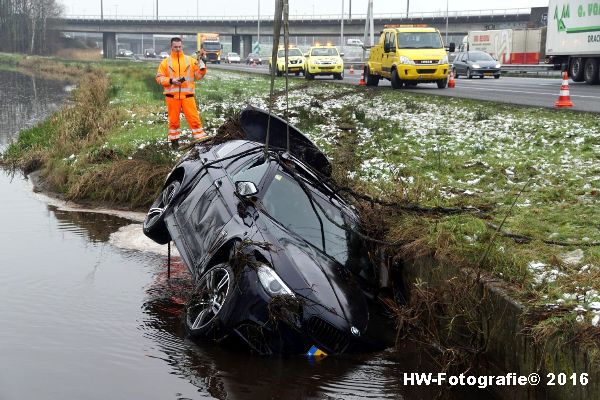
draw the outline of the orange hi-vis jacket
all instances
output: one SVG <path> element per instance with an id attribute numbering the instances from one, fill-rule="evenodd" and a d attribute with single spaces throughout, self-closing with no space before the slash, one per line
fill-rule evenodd
<path id="1" fill-rule="evenodd" d="M 163 94 L 172 96 L 177 99 L 181 99 L 185 98 L 189 95 L 193 95 L 195 91 L 195 80 L 199 80 L 203 78 L 206 73 L 206 66 L 198 66 L 198 61 L 193 57 L 187 56 L 180 52 L 179 53 L 171 52 L 170 56 L 162 61 L 159 66 L 156 77 L 156 82 L 164 87 Z M 181 77 L 185 77 L 186 81 L 179 85 L 170 84 L 171 80 L 179 79 Z"/>

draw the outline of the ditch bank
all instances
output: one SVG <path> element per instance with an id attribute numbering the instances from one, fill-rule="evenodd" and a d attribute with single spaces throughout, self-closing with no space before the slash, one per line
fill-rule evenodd
<path id="1" fill-rule="evenodd" d="M 533 315 L 531 310 L 507 294 L 510 290 L 505 282 L 474 271 L 461 269 L 455 266 L 442 264 L 433 257 L 422 257 L 403 264 L 401 268 L 404 287 L 407 294 L 410 313 L 397 312 L 398 325 L 405 328 L 412 323 L 414 334 L 415 323 L 408 318 L 418 316 L 417 331 L 431 343 L 435 343 L 440 359 L 465 365 L 465 359 L 461 360 L 457 353 L 467 354 L 469 360 L 466 375 L 482 375 L 505 376 L 510 373 L 528 377 L 535 372 L 540 378 L 539 385 L 490 385 L 490 389 L 502 399 L 511 400 L 575 400 L 600 398 L 600 374 L 595 346 L 587 346 L 581 337 L 567 337 L 564 332 L 557 332 L 540 340 L 536 340 L 536 333 L 531 330 Z M 450 371 L 457 373 L 454 367 L 450 366 Z"/>

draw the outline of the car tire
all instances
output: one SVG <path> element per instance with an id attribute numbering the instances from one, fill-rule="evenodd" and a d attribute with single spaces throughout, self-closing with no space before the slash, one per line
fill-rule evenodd
<path id="1" fill-rule="evenodd" d="M 186 304 L 185 324 L 188 334 L 192 337 L 211 339 L 219 339 L 224 335 L 223 328 L 224 322 L 222 318 L 227 314 L 229 304 L 231 303 L 235 290 L 235 275 L 229 263 L 222 263 L 214 266 L 209 269 L 201 276 L 196 285 L 190 298 Z"/>
<path id="2" fill-rule="evenodd" d="M 570 78 L 575 82 L 580 82 L 584 81 L 584 59 L 580 57 L 575 57 L 570 60 L 568 73 Z"/>
<path id="3" fill-rule="evenodd" d="M 391 71 L 391 84 L 393 89 L 401 89 L 403 85 L 403 84 L 399 77 L 398 78 L 397 70 L 395 69 Z"/>
<path id="4" fill-rule="evenodd" d="M 447 86 L 448 79 L 440 79 L 436 81 L 437 87 L 440 89 L 445 89 Z"/>
<path id="5" fill-rule="evenodd" d="M 498 75 L 494 75 L 494 79 L 499 79 L 501 75 L 499 73 Z"/>
<path id="6" fill-rule="evenodd" d="M 334 74 L 334 79 L 339 80 L 343 80 L 344 78 L 343 73 L 336 73 L 338 74 Z"/>
<path id="7" fill-rule="evenodd" d="M 313 80 L 314 79 L 314 75 L 308 71 L 305 71 L 305 79 L 309 80 Z"/>
<path id="8" fill-rule="evenodd" d="M 380 78 L 377 76 L 370 73 L 370 70 L 367 66 L 364 70 L 364 76 L 366 79 L 366 86 L 371 86 L 375 87 L 378 86 Z"/>
<path id="9" fill-rule="evenodd" d="M 599 83 L 600 79 L 599 68 L 599 64 L 597 59 L 593 58 L 588 58 L 585 63 L 584 74 L 584 78 L 586 83 L 594 85 Z"/>
<path id="10" fill-rule="evenodd" d="M 473 75 L 472 77 L 471 70 L 468 68 L 466 72 L 466 75 L 468 79 L 472 79 Z"/>
<path id="11" fill-rule="evenodd" d="M 278 77 L 282 77 L 283 75 L 283 71 L 281 71 L 277 69 L 276 74 Z"/>
<path id="12" fill-rule="evenodd" d="M 173 180 L 167 184 L 153 203 L 144 220 L 143 225 L 143 231 L 145 235 L 160 244 L 165 244 L 169 242 L 171 238 L 165 223 L 164 218 L 166 212 L 171 204 L 173 199 L 180 190 L 181 188 L 181 182 L 178 180 Z"/>

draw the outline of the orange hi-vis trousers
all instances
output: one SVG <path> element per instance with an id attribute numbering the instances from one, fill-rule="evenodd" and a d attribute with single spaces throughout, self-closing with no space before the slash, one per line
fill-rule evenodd
<path id="1" fill-rule="evenodd" d="M 169 124 L 168 137 L 169 140 L 178 140 L 181 134 L 180 123 L 180 113 L 183 112 L 188 123 L 192 131 L 193 138 L 198 139 L 204 137 L 206 134 L 202 126 L 202 122 L 199 116 L 198 110 L 193 96 L 185 97 L 181 99 L 178 99 L 174 97 L 166 96 L 165 99 L 168 111 L 168 120 Z"/>

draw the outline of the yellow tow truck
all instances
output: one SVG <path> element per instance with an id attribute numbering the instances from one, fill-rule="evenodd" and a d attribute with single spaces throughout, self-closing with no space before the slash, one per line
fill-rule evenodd
<path id="1" fill-rule="evenodd" d="M 311 47 L 305 55 L 306 59 L 305 72 L 305 79 L 313 79 L 315 75 L 331 75 L 338 80 L 343 80 L 344 64 L 342 59 L 343 53 L 341 55 L 336 48 L 329 44 L 327 45 L 318 45 Z"/>
<path id="2" fill-rule="evenodd" d="M 449 49 L 445 48 L 439 31 L 435 28 L 422 25 L 386 25 L 382 32 L 378 43 L 371 48 L 369 58 L 364 67 L 364 74 L 367 86 L 377 86 L 381 78 L 390 80 L 394 89 L 399 89 L 403 86 L 414 86 L 420 83 L 436 83 L 439 89 L 446 88 L 449 71 L 449 65 L 447 51 L 454 52 L 455 43 L 450 43 Z"/>
<path id="3" fill-rule="evenodd" d="M 305 65 L 304 56 L 302 52 L 299 48 L 291 45 L 288 49 L 288 66 L 287 68 L 288 72 L 293 73 L 297 76 L 305 71 Z M 281 46 L 278 49 L 276 64 L 276 72 L 277 76 L 282 76 L 285 71 L 285 47 Z M 271 71 L 272 65 L 272 57 L 269 57 L 268 66 L 269 64 L 269 71 Z"/>

